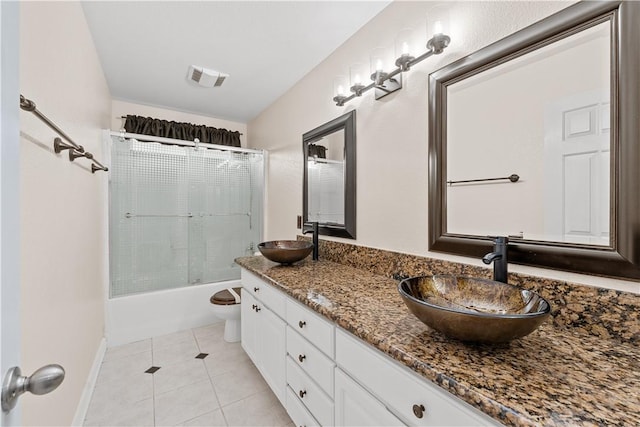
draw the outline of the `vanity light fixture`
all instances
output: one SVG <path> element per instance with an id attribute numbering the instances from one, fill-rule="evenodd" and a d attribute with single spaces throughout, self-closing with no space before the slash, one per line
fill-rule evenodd
<path id="1" fill-rule="evenodd" d="M 361 96 L 362 92 L 365 87 L 363 80 L 366 74 L 364 71 L 363 65 L 359 63 L 350 66 L 350 81 L 351 85 L 350 90 L 356 96 Z"/>
<path id="2" fill-rule="evenodd" d="M 444 33 L 443 22 L 439 20 L 428 24 L 433 35 L 426 45 L 428 51 L 418 56 L 414 56 L 412 47 L 413 29 L 404 29 L 399 33 L 395 43 L 396 53 L 395 64 L 397 68 L 389 72 L 384 72 L 385 62 L 385 55 L 382 48 L 375 49 L 371 54 L 371 70 L 370 78 L 372 82 L 365 86 L 362 79 L 364 75 L 361 64 L 356 64 L 350 67 L 350 95 L 346 89 L 344 77 L 338 77 L 334 83 L 334 95 L 333 100 L 337 106 L 342 106 L 349 101 L 375 87 L 375 99 L 379 99 L 386 95 L 402 88 L 402 72 L 408 71 L 415 65 L 431 56 L 442 53 L 450 42 L 450 37 Z"/>

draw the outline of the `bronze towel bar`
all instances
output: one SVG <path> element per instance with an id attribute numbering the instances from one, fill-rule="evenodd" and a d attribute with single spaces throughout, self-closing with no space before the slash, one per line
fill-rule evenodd
<path id="1" fill-rule="evenodd" d="M 95 159 L 91 153 L 85 151 L 84 147 L 76 143 L 63 131 L 36 108 L 36 104 L 22 95 L 20 95 L 20 108 L 25 111 L 32 113 L 69 143 L 68 145 L 59 138 L 54 138 L 54 151 L 58 154 L 64 150 L 69 150 L 69 160 L 72 161 L 79 157 L 84 157 L 92 161 L 91 172 L 94 173 L 99 170 L 108 171 L 108 168 Z"/>
<path id="2" fill-rule="evenodd" d="M 451 185 L 455 184 L 468 183 L 475 183 L 493 181 L 504 180 L 508 180 L 514 183 L 518 181 L 520 177 L 516 174 L 513 174 L 507 177 L 491 178 L 481 179 L 463 180 L 451 181 L 447 181 L 447 184 Z"/>

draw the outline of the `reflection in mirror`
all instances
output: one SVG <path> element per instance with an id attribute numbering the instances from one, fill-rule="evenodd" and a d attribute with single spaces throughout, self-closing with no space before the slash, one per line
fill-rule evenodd
<path id="1" fill-rule="evenodd" d="M 304 167 L 303 206 L 303 222 L 319 222 L 319 234 L 350 238 L 355 238 L 355 196 L 355 169 L 356 165 L 355 156 L 355 111 L 352 111 L 302 135 L 303 137 Z"/>
<path id="2" fill-rule="evenodd" d="M 510 235 L 509 262 L 577 272 L 640 280 L 640 154 L 638 118 L 640 114 L 640 49 L 640 2 L 612 1 L 581 1 L 430 74 L 429 83 L 429 250 L 481 258 L 492 249 L 491 235 Z M 518 180 L 490 180 L 518 175 Z"/>
<path id="3" fill-rule="evenodd" d="M 453 84 L 447 86 L 447 231 L 456 234 L 487 236 L 501 235 L 533 240 L 610 246 L 610 113 L 611 23 L 607 21 L 576 33 Z M 507 177 L 513 174 L 520 176 L 517 181 L 504 180 L 467 182 L 462 181 Z"/>
<path id="4" fill-rule="evenodd" d="M 308 221 L 337 225 L 344 225 L 345 174 L 344 129 L 339 130 L 316 141 L 310 141 L 307 147 L 308 151 L 307 169 L 308 173 Z"/>

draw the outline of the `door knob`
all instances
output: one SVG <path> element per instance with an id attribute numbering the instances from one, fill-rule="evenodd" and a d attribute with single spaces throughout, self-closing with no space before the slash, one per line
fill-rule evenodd
<path id="1" fill-rule="evenodd" d="M 37 370 L 29 377 L 23 376 L 19 367 L 12 367 L 7 373 L 2 384 L 1 400 L 2 410 L 8 412 L 15 407 L 18 397 L 27 391 L 33 394 L 38 395 L 46 394 L 56 389 L 63 381 L 65 376 L 65 372 L 62 366 L 55 364 L 43 366 Z"/>

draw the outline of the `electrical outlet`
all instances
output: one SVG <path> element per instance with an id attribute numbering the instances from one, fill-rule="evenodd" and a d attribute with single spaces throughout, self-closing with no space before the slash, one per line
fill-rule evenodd
<path id="1" fill-rule="evenodd" d="M 303 216 L 299 215 L 297 217 L 297 228 L 300 229 L 302 228 L 302 217 Z"/>

